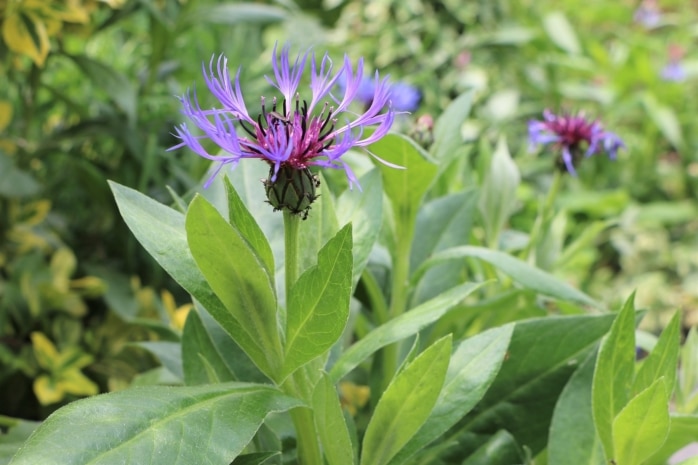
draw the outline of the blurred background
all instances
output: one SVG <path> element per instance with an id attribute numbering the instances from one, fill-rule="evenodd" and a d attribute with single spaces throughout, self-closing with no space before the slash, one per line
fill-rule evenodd
<path id="1" fill-rule="evenodd" d="M 262 75 L 269 73 L 273 44 L 290 44 L 294 53 L 312 47 L 320 55 L 327 51 L 337 64 L 344 54 L 365 59 L 367 74 L 377 70 L 419 93 L 398 128 L 428 144 L 429 117 L 436 118 L 458 95 L 472 90 L 474 98 L 469 118 L 461 128 L 462 146 L 451 168 L 459 173 L 449 191 L 480 186 L 495 141 L 504 136 L 522 177 L 510 222 L 498 245 L 502 250 L 515 250 L 523 232 L 530 231 L 554 167 L 554 153 L 528 153 L 527 121 L 540 118 L 545 108 L 558 112 L 583 111 L 620 136 L 627 146 L 613 162 L 602 156 L 587 159 L 576 177 L 568 176 L 555 204 L 560 210 L 535 262 L 613 308 L 637 290 L 636 307 L 651 310 L 643 325 L 656 333 L 676 308 L 682 310 L 685 329 L 698 323 L 698 154 L 698 101 L 695 97 L 698 79 L 698 3 L 688 0 L 436 0 L 287 0 L 250 2 L 187 0 L 0 0 L 0 415 L 39 420 L 73 399 L 141 383 L 167 382 L 176 374 L 167 369 L 168 343 L 176 345 L 191 301 L 134 240 L 118 213 L 106 180 L 132 187 L 164 203 L 174 204 L 170 190 L 185 198 L 199 188 L 210 163 L 185 150 L 167 151 L 174 143 L 173 126 L 181 121 L 177 97 L 191 88 L 204 89 L 201 67 L 217 54 L 226 54 L 233 73 L 242 65 L 241 82 L 250 109 L 256 108 L 261 95 L 274 95 Z M 476 221 L 475 236 L 482 235 L 482 225 Z"/>

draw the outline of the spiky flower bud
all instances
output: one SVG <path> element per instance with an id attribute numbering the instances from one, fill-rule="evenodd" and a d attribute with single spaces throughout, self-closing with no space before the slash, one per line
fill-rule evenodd
<path id="1" fill-rule="evenodd" d="M 272 180 L 274 175 L 274 167 L 271 167 L 268 179 L 263 180 L 265 187 L 268 203 L 273 206 L 275 211 L 286 209 L 292 213 L 299 215 L 306 219 L 312 203 L 317 199 L 316 188 L 320 186 L 320 182 L 318 176 L 314 175 L 308 168 L 301 169 L 297 169 L 287 165 L 282 165 L 277 174 L 275 180 Z"/>

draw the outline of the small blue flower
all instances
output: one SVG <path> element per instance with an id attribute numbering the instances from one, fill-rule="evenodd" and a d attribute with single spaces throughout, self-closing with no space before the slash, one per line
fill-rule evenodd
<path id="1" fill-rule="evenodd" d="M 656 0 L 643 0 L 635 11 L 634 16 L 634 21 L 644 26 L 645 28 L 650 29 L 657 27 L 660 23 L 662 18 L 662 15 Z"/>
<path id="2" fill-rule="evenodd" d="M 686 78 L 686 72 L 681 62 L 679 61 L 670 61 L 661 71 L 660 75 L 662 79 L 666 81 L 677 82 L 683 82 Z"/>
<path id="3" fill-rule="evenodd" d="M 390 84 L 390 97 L 392 109 L 398 112 L 412 112 L 418 109 L 422 96 L 420 90 L 416 87 L 404 82 L 396 82 Z M 361 79 L 356 97 L 356 101 L 367 107 L 372 104 L 376 84 L 374 79 L 367 76 Z M 338 83 L 340 89 L 345 90 L 346 84 L 341 78 Z"/>
<path id="4" fill-rule="evenodd" d="M 390 87 L 386 78 L 380 79 L 377 72 L 371 82 L 371 102 L 362 114 L 357 114 L 348 107 L 363 94 L 363 60 L 358 60 L 355 69 L 347 55 L 337 73 L 333 72 L 333 64 L 326 53 L 319 62 L 307 52 L 290 61 L 288 46 L 284 47 L 278 55 L 276 45 L 272 62 L 274 77 L 265 79 L 278 90 L 280 98 L 273 97 L 270 102 L 262 96 L 260 111 L 253 117 L 246 106 L 241 89 L 239 68 L 233 81 L 227 69 L 227 59 L 222 55 L 202 68 L 208 91 L 221 103 L 219 108 L 201 109 L 195 92 L 181 96 L 182 112 L 199 131 L 198 135 L 192 132 L 188 124 L 183 123 L 175 128 L 176 136 L 182 141 L 169 150 L 186 146 L 200 156 L 221 164 L 205 184 L 207 188 L 221 169 L 227 165 L 233 168 L 243 159 L 260 159 L 270 164 L 270 183 L 275 182 L 280 169 L 307 173 L 309 165 L 344 170 L 351 186 L 358 183 L 350 167 L 342 160 L 342 156 L 354 147 L 363 148 L 377 141 L 387 134 L 393 124 L 395 112 L 390 105 Z M 300 97 L 299 86 L 309 61 L 310 67 L 310 96 L 304 98 Z M 205 139 L 210 140 L 225 152 L 218 155 L 210 154 L 201 143 Z M 330 92 L 341 79 L 345 84 L 343 92 L 335 98 Z M 368 137 L 363 135 L 365 129 L 376 127 Z"/>
<path id="5" fill-rule="evenodd" d="M 595 120 L 589 120 L 581 113 L 575 115 L 556 115 L 545 109 L 543 121 L 531 120 L 528 126 L 530 149 L 534 150 L 540 145 L 552 144 L 561 151 L 561 158 L 562 164 L 571 174 L 576 175 L 575 165 L 579 162 L 582 156 L 590 156 L 598 153 L 602 150 L 606 152 L 611 159 L 615 159 L 619 149 L 626 146 L 616 134 L 603 129 L 601 123 Z"/>

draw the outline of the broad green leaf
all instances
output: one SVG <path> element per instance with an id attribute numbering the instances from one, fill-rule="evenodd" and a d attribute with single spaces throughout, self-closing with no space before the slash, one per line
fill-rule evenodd
<path id="1" fill-rule="evenodd" d="M 546 15 L 543 19 L 543 26 L 550 39 L 560 48 L 570 54 L 577 55 L 581 53 L 582 49 L 576 34 L 572 25 L 567 18 L 562 12 L 553 12 Z"/>
<path id="2" fill-rule="evenodd" d="M 301 366 L 323 354 L 339 339 L 347 322 L 351 292 L 352 266 L 352 244 L 351 223 L 342 228 L 319 252 L 317 265 L 305 271 L 291 289 L 288 303 L 285 348 L 285 356 L 282 375 L 287 376 Z"/>
<path id="3" fill-rule="evenodd" d="M 505 140 L 502 136 L 498 142 L 490 163 L 489 169 L 482 184 L 481 193 L 478 206 L 482 216 L 489 244 L 494 247 L 498 246 L 499 234 L 516 206 L 516 192 L 521 180 L 521 176 L 517 166 L 511 157 Z"/>
<path id="4" fill-rule="evenodd" d="M 461 464 L 464 465 L 509 465 L 523 462 L 522 457 L 523 454 L 514 437 L 505 430 L 500 430 L 491 437 Z"/>
<path id="5" fill-rule="evenodd" d="M 275 270 L 272 250 L 266 237 L 250 212 L 247 208 L 231 183 L 229 179 L 225 176 L 224 181 L 227 194 L 229 222 L 247 242 L 265 267 L 268 274 L 273 278 Z"/>
<path id="6" fill-rule="evenodd" d="M 352 190 L 348 189 L 339 197 L 337 209 L 340 224 L 352 223 L 353 250 L 353 267 L 352 288 L 355 288 L 366 266 L 371 251 L 379 236 L 383 220 L 382 181 L 378 169 L 373 169 L 359 179 L 359 183 L 362 187 L 361 192 L 357 189 Z"/>
<path id="7" fill-rule="evenodd" d="M 442 165 L 447 165 L 446 161 L 452 159 L 461 150 L 464 143 L 461 133 L 461 126 L 470 113 L 472 106 L 474 91 L 470 90 L 462 94 L 452 102 L 448 106 L 436 121 L 434 127 L 434 144 L 431 150 L 434 158 L 439 161 Z"/>
<path id="8" fill-rule="evenodd" d="M 633 396 L 646 389 L 660 378 L 664 378 L 667 395 L 671 398 L 676 382 L 676 378 L 680 345 L 680 312 L 676 312 L 673 317 L 660 336 L 655 346 L 648 356 L 643 360 L 641 365 L 635 376 L 630 395 Z"/>
<path id="9" fill-rule="evenodd" d="M 70 55 L 70 57 L 96 87 L 100 87 L 104 90 L 118 107 L 124 112 L 128 119 L 129 123 L 135 124 L 137 120 L 137 89 L 127 76 L 121 73 L 107 64 L 84 55 Z"/>
<path id="10" fill-rule="evenodd" d="M 429 159 L 427 154 L 409 138 L 396 134 L 391 133 L 367 148 L 380 158 L 404 168 L 399 170 L 376 161 L 382 175 L 384 190 L 391 203 L 397 224 L 396 228 L 413 227 L 413 222 L 422 198 L 428 189 L 437 171 L 437 166 Z M 404 234 L 404 230 L 398 229 L 398 234 Z"/>
<path id="11" fill-rule="evenodd" d="M 250 337 L 214 293 L 199 269 L 190 252 L 185 233 L 185 216 L 175 210 L 159 203 L 135 190 L 115 183 L 109 182 L 121 215 L 131 231 L 141 244 L 163 269 L 179 284 L 206 308 L 206 309 L 246 352 L 265 373 L 269 373 L 265 352 L 256 340 Z"/>
<path id="12" fill-rule="evenodd" d="M 428 418 L 438 398 L 443 385 L 447 370 L 451 351 L 451 335 L 439 340 L 428 348 L 394 378 L 381 397 L 367 427 L 363 442 L 361 465 L 385 465 L 402 449 Z"/>
<path id="13" fill-rule="evenodd" d="M 446 432 L 473 408 L 481 399 L 495 378 L 502 364 L 514 329 L 514 325 L 507 325 L 502 327 L 490 329 L 460 343 L 451 356 L 444 384 L 435 406 L 429 417 L 409 443 L 389 462 L 394 465 L 405 463 L 407 458 L 416 453 Z"/>
<path id="14" fill-rule="evenodd" d="M 550 436 L 548 444 L 548 459 L 550 464 L 559 463 L 567 465 L 605 465 L 606 463 L 601 445 L 596 433 L 592 412 L 591 388 L 596 358 L 596 354 L 592 352 L 572 376 L 560 395 L 554 411 L 550 428 Z"/>
<path id="15" fill-rule="evenodd" d="M 633 303 L 634 295 L 626 301 L 624 306 L 617 315 L 610 332 L 601 345 L 596 363 L 592 391 L 592 408 L 595 425 L 607 459 L 611 459 L 615 456 L 612 437 L 612 426 L 613 420 L 627 402 L 634 376 L 635 356 L 635 312 Z"/>
<path id="16" fill-rule="evenodd" d="M 302 273 L 316 264 L 318 253 L 325 244 L 336 234 L 339 229 L 332 193 L 328 191 L 321 195 L 313 202 L 311 211 L 307 219 L 303 221 L 299 227 L 298 247 L 299 253 L 299 272 Z M 321 187 L 327 184 L 321 173 L 317 175 L 321 182 Z"/>
<path id="17" fill-rule="evenodd" d="M 528 289 L 563 300 L 573 301 L 597 307 L 600 305 L 587 295 L 550 274 L 506 253 L 482 247 L 472 246 L 461 246 L 445 250 L 436 254 L 422 264 L 412 277 L 413 282 L 420 278 L 430 267 L 452 260 L 461 260 L 467 258 L 477 258 L 491 264 Z"/>
<path id="18" fill-rule="evenodd" d="M 2 427 L 4 432 L 0 436 L 0 465 L 7 465 L 11 459 L 36 429 L 40 426 L 41 422 L 30 421 L 12 418 L 0 415 L 0 427 Z"/>
<path id="19" fill-rule="evenodd" d="M 154 341 L 142 341 L 134 344 L 147 350 L 157 357 L 160 361 L 163 367 L 167 369 L 179 379 L 184 381 L 184 376 L 182 364 L 181 344 L 178 342 Z"/>
<path id="20" fill-rule="evenodd" d="M 195 260 L 213 290 L 247 335 L 264 352 L 266 359 L 264 365 L 259 368 L 272 378 L 279 373 L 282 355 L 281 344 L 277 326 L 275 292 L 272 279 L 257 256 L 238 232 L 223 219 L 216 209 L 201 196 L 196 196 L 190 205 L 186 218 L 186 227 L 188 243 Z M 244 348 L 245 341 L 235 340 Z"/>
<path id="21" fill-rule="evenodd" d="M 312 399 L 315 424 L 328 465 L 349 465 L 355 463 L 354 451 L 340 403 L 337 390 L 327 374 L 323 374 L 315 388 Z"/>
<path id="22" fill-rule="evenodd" d="M 225 382 L 239 380 L 227 362 L 223 352 L 225 340 L 214 340 L 212 334 L 208 333 L 197 311 L 191 310 L 187 317 L 182 336 L 182 360 L 185 384 L 189 385 L 212 384 L 216 382 Z M 227 344 L 234 344 L 228 334 L 221 332 L 231 342 Z"/>
<path id="23" fill-rule="evenodd" d="M 640 464 L 658 450 L 666 440 L 670 426 L 670 420 L 668 408 L 668 397 L 664 379 L 660 377 L 649 387 L 628 402 L 613 421 L 612 430 L 613 449 L 615 453 L 611 457 L 617 464 Z"/>
<path id="24" fill-rule="evenodd" d="M 466 456 L 480 446 L 488 437 L 503 429 L 511 433 L 521 445 L 529 448 L 534 456 L 545 447 L 554 408 L 559 396 L 572 374 L 611 326 L 614 315 L 585 316 L 552 316 L 515 323 L 514 331 L 505 360 L 497 376 L 483 398 L 473 410 L 451 430 L 445 441 L 459 440 L 461 456 Z"/>
<path id="25" fill-rule="evenodd" d="M 698 437 L 698 415 L 684 415 L 672 413 L 670 416 L 670 429 L 666 440 L 662 447 L 648 460 L 646 461 L 646 465 L 665 465 L 670 457 L 676 452 L 686 446 L 695 442 Z"/>
<path id="26" fill-rule="evenodd" d="M 445 196 L 422 205 L 418 213 L 415 228 L 415 240 L 412 246 L 412 251 L 410 261 L 410 269 L 416 269 L 420 264 L 434 253 L 455 246 L 464 245 L 468 242 L 477 204 L 477 190 L 472 189 Z M 466 265 L 463 263 L 451 262 L 436 266 L 428 270 L 415 286 L 412 297 L 412 302 L 416 304 L 421 303 L 462 282 Z"/>
<path id="27" fill-rule="evenodd" d="M 184 465 L 206 463 L 227 464 L 240 453 L 250 441 L 268 413 L 285 411 L 300 406 L 300 401 L 284 395 L 273 387 L 239 383 L 229 383 L 191 387 L 158 387 L 134 388 L 73 402 L 55 412 L 32 435 L 12 461 L 11 465 L 103 465 L 119 463 L 136 463 L 140 465 Z"/>
<path id="28" fill-rule="evenodd" d="M 437 320 L 466 297 L 480 287 L 482 283 L 465 283 L 446 292 L 391 320 L 385 324 L 373 330 L 346 350 L 339 358 L 331 369 L 330 376 L 333 381 L 337 382 L 354 368 L 375 352 L 388 345 L 413 335 Z"/>
<path id="29" fill-rule="evenodd" d="M 698 465 L 698 457 L 691 457 L 693 458 L 689 458 L 678 463 L 677 465 Z"/>

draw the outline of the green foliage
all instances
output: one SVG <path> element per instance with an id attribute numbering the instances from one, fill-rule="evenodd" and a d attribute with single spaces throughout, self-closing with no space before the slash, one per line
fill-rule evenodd
<path id="1" fill-rule="evenodd" d="M 633 20 L 635 4 L 592 2 L 417 1 L 301 0 L 296 2 L 108 1 L 0 2 L 0 69 L 7 85 L 0 89 L 0 463 L 284 464 L 574 464 L 663 465 L 696 459 L 671 457 L 698 437 L 698 332 L 694 329 L 698 256 L 695 240 L 696 137 L 695 60 L 690 51 L 696 13 L 681 2 L 663 1 L 657 27 Z M 334 169 L 315 173 L 321 183 L 307 220 L 294 223 L 271 210 L 258 179 L 268 177 L 269 165 L 246 159 L 203 191 L 199 185 L 210 165 L 199 157 L 173 150 L 179 95 L 202 89 L 201 64 L 223 51 L 233 72 L 243 64 L 242 87 L 251 116 L 256 119 L 261 95 L 269 102 L 279 94 L 261 76 L 272 72 L 258 57 L 288 42 L 294 51 L 328 44 L 336 67 L 344 55 L 363 58 L 367 76 L 377 69 L 421 89 L 421 106 L 412 114 L 397 114 L 393 132 L 367 148 L 345 156 L 362 188 L 350 190 Z M 584 159 L 576 177 L 554 173 L 556 148 L 528 154 L 525 124 L 545 110 L 584 112 L 621 136 L 627 145 L 614 163 L 598 155 Z M 661 79 L 662 67 L 673 60 L 683 66 L 686 78 L 675 83 Z M 207 153 L 216 154 L 210 141 L 200 139 Z M 198 92 L 202 108 L 210 108 L 208 97 Z M 82 400 L 76 398 L 110 391 L 120 391 Z"/>

